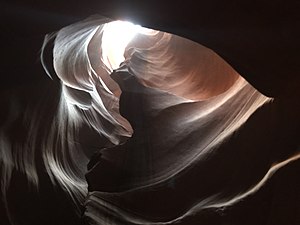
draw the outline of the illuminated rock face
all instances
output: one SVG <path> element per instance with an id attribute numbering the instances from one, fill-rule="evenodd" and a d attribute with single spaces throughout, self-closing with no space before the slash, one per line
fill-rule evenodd
<path id="1" fill-rule="evenodd" d="M 274 143 L 272 138 L 268 139 L 268 129 L 255 130 L 251 137 L 251 141 L 247 140 L 253 128 L 263 126 L 264 122 L 251 115 L 259 108 L 257 114 L 266 112 L 266 108 L 272 108 L 271 99 L 264 96 L 254 88 L 217 54 L 202 45 L 172 34 L 147 29 L 125 22 L 94 18 L 67 27 L 58 32 L 53 51 L 55 72 L 61 81 L 61 98 L 48 132 L 39 137 L 38 128 L 33 125 L 26 144 L 33 145 L 35 137 L 42 148 L 31 149 L 25 148 L 18 152 L 10 150 L 9 142 L 5 138 L 1 138 L 1 155 L 5 160 L 3 187 L 9 180 L 9 174 L 15 165 L 31 183 L 38 185 L 40 180 L 34 160 L 34 154 L 40 155 L 46 171 L 52 182 L 60 185 L 77 204 L 84 203 L 84 219 L 90 224 L 182 224 L 191 225 L 190 218 L 200 216 L 195 224 L 202 224 L 201 212 L 210 211 L 214 213 L 229 208 L 259 191 L 276 170 L 298 159 L 298 155 L 289 158 L 285 157 L 275 160 L 268 157 Z M 100 140 L 92 157 L 81 141 L 78 132 L 84 127 L 90 127 Z M 237 131 L 240 139 L 230 140 L 231 135 Z M 248 172 L 258 166 L 258 172 Z"/>
<path id="2" fill-rule="evenodd" d="M 100 150 L 90 163 L 86 176 L 89 190 L 92 194 L 87 200 L 86 217 L 97 224 L 103 223 L 104 207 L 108 207 L 109 215 L 105 220 L 112 221 L 116 218 L 123 218 L 120 223 L 133 223 L 138 219 L 139 223 L 174 222 L 180 220 L 188 214 L 212 207 L 218 208 L 239 200 L 239 193 L 223 189 L 220 182 L 217 189 L 207 192 L 211 186 L 210 182 L 195 184 L 193 191 L 200 185 L 202 190 L 185 198 L 181 196 L 176 203 L 169 201 L 180 193 L 186 193 L 181 186 L 186 174 L 199 164 L 207 164 L 219 145 L 243 124 L 256 109 L 270 100 L 261 94 L 250 85 L 222 59 L 212 51 L 192 41 L 167 33 L 144 29 L 126 22 L 111 22 L 102 24 L 103 20 L 88 20 L 63 29 L 58 33 L 54 48 L 54 67 L 64 86 L 62 94 L 65 98 L 70 117 L 75 123 L 83 117 L 83 121 L 91 125 L 94 129 L 112 142 L 113 146 L 99 146 Z M 165 194 L 172 182 L 176 186 Z M 226 172 L 222 177 L 229 179 L 231 174 Z M 148 200 L 155 196 L 161 196 L 152 202 Z M 199 177 L 208 172 L 198 171 Z M 62 185 L 67 181 L 60 179 Z M 223 198 L 217 198 L 220 193 Z"/>

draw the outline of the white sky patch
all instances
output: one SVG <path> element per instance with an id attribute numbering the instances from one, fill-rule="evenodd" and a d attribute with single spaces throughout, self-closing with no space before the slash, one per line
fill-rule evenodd
<path id="1" fill-rule="evenodd" d="M 134 37 L 138 33 L 146 35 L 153 35 L 153 32 L 156 33 L 156 31 L 133 24 L 129 22 L 123 21 L 114 21 L 104 25 L 103 31 L 102 42 L 102 55 L 103 61 L 106 66 L 112 70 L 119 68 L 120 64 L 125 60 L 124 55 L 125 48 Z"/>

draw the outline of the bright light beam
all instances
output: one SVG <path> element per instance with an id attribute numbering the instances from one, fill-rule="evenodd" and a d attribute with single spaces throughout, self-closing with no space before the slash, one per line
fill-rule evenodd
<path id="1" fill-rule="evenodd" d="M 115 69 L 119 68 L 120 64 L 125 60 L 124 55 L 125 48 L 134 37 L 138 33 L 146 35 L 153 35 L 153 31 L 155 34 L 156 32 L 150 29 L 144 28 L 139 25 L 135 25 L 129 22 L 121 21 L 114 21 L 104 25 L 103 31 L 102 42 L 102 59 L 104 63 L 111 71 Z"/>

